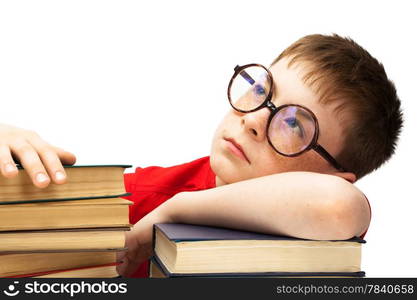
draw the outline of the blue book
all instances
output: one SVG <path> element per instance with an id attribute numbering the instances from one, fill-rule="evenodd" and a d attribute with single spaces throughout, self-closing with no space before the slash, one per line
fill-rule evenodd
<path id="1" fill-rule="evenodd" d="M 307 240 L 284 236 L 280 236 L 216 227 L 185 224 L 154 224 L 154 254 L 151 261 L 150 270 L 150 277 L 291 277 L 295 276 L 308 277 L 362 277 L 366 274 L 361 270 L 361 248 L 365 241 L 356 237 L 348 240 L 338 241 Z"/>

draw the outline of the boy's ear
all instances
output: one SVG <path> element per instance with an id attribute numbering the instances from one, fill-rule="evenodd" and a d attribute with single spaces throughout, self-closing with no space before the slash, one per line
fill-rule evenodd
<path id="1" fill-rule="evenodd" d="M 357 179 L 355 174 L 354 173 L 346 172 L 336 172 L 334 173 L 333 174 L 333 175 L 341 177 L 353 184 Z"/>

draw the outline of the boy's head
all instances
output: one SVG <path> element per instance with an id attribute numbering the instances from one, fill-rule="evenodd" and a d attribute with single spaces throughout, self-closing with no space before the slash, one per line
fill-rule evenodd
<path id="1" fill-rule="evenodd" d="M 301 105 L 311 110 L 317 118 L 320 130 L 317 142 L 348 171 L 342 172 L 338 170 L 314 151 L 307 151 L 298 156 L 290 157 L 279 155 L 269 144 L 267 138 L 267 123 L 271 112 L 267 107 L 246 114 L 231 109 L 217 129 L 212 144 L 211 165 L 217 176 L 218 184 L 230 183 L 247 179 L 289 171 L 307 171 L 331 174 L 341 176 L 353 182 L 382 165 L 393 154 L 402 123 L 400 104 L 394 85 L 387 77 L 383 66 L 366 51 L 352 40 L 338 36 L 311 35 L 302 38 L 290 46 L 274 61 L 269 69 L 273 79 L 274 88 L 271 100 L 276 106 L 287 104 Z"/>

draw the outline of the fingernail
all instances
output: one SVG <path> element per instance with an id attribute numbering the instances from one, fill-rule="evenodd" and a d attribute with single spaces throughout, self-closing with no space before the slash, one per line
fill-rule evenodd
<path id="1" fill-rule="evenodd" d="M 46 175 L 42 173 L 40 173 L 36 175 L 36 180 L 40 183 L 42 183 L 48 181 L 48 179 Z"/>
<path id="2" fill-rule="evenodd" d="M 15 166 L 10 163 L 8 163 L 5 168 L 6 172 L 13 172 L 16 168 Z"/>
<path id="3" fill-rule="evenodd" d="M 65 179 L 65 175 L 60 171 L 57 171 L 55 174 L 56 179 L 59 180 L 63 180 Z"/>

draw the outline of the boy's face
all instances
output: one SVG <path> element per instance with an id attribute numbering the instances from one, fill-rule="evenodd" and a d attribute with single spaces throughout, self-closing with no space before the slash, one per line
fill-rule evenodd
<path id="1" fill-rule="evenodd" d="M 275 152 L 268 142 L 266 132 L 268 118 L 271 112 L 267 107 L 254 112 L 243 114 L 231 108 L 218 127 L 213 138 L 210 160 L 211 166 L 216 175 L 216 182 L 217 186 L 272 174 L 293 171 L 307 171 L 334 174 L 338 172 L 330 164 L 314 151 L 308 151 L 296 157 L 286 157 Z M 335 114 L 334 110 L 337 103 L 327 104 L 318 103 L 319 97 L 312 88 L 303 82 L 303 77 L 306 71 L 305 64 L 297 63 L 288 68 L 289 59 L 284 57 L 269 69 L 273 77 L 275 88 L 272 101 L 277 107 L 284 104 L 298 104 L 308 108 L 317 116 L 320 130 L 318 141 L 334 158 L 341 151 L 343 144 L 343 130 L 339 116 Z"/>

